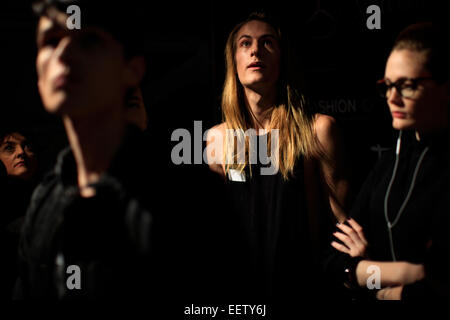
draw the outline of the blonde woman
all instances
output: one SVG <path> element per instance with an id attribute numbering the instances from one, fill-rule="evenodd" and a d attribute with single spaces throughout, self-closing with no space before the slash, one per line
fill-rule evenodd
<path id="1" fill-rule="evenodd" d="M 305 277 L 314 267 L 313 256 L 317 256 L 321 240 L 319 225 L 345 220 L 344 210 L 347 202 L 348 186 L 337 126 L 333 117 L 314 113 L 308 109 L 301 94 L 294 87 L 291 81 L 293 70 L 288 67 L 288 54 L 279 28 L 264 14 L 254 13 L 232 30 L 228 38 L 225 51 L 226 65 L 226 77 L 222 97 L 223 122 L 208 131 L 208 161 L 211 169 L 225 178 L 227 187 L 226 202 L 242 218 L 240 223 L 245 236 L 250 266 L 249 290 L 265 295 L 278 295 L 290 286 L 297 290 L 300 281 L 302 287 L 309 286 L 310 274 Z"/>

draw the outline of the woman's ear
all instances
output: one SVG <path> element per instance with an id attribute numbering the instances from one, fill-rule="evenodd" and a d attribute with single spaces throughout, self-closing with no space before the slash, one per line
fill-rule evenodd
<path id="1" fill-rule="evenodd" d="M 126 61 L 126 65 L 125 80 L 128 86 L 130 87 L 134 87 L 138 86 L 141 82 L 145 74 L 146 68 L 146 62 L 144 56 L 135 56 Z"/>

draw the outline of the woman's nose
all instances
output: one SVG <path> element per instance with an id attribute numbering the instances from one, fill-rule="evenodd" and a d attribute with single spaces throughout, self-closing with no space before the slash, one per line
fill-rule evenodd
<path id="1" fill-rule="evenodd" d="M 389 93 L 388 102 L 394 104 L 398 106 L 402 106 L 403 104 L 403 102 L 402 97 L 400 93 L 397 89 L 396 87 L 392 87 Z"/>
<path id="2" fill-rule="evenodd" d="M 16 148 L 16 158 L 23 158 L 25 157 L 25 153 L 24 148 L 21 147 L 23 146 L 18 145 Z"/>
<path id="3" fill-rule="evenodd" d="M 254 56 L 258 56 L 259 52 L 259 46 L 257 42 L 255 40 L 255 42 L 252 46 L 251 55 Z"/>
<path id="4" fill-rule="evenodd" d="M 72 57 L 74 53 L 74 39 L 70 36 L 64 36 L 60 41 L 56 49 L 55 54 L 62 62 L 68 62 Z"/>

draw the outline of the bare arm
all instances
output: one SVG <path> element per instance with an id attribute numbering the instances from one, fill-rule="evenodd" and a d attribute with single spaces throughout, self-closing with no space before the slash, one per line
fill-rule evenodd
<path id="1" fill-rule="evenodd" d="M 225 177 L 225 167 L 223 155 L 223 149 L 225 138 L 225 123 L 217 125 L 210 129 L 207 134 L 207 139 L 206 143 L 207 147 L 207 157 L 209 168 L 223 177 Z"/>
<path id="2" fill-rule="evenodd" d="M 342 222 L 346 219 L 347 215 L 345 211 L 349 196 L 348 170 L 346 168 L 343 144 L 336 122 L 332 117 L 324 115 L 317 115 L 314 126 L 315 132 L 321 147 L 323 155 L 319 158 L 320 169 L 323 180 L 322 184 L 329 199 L 330 206 L 337 220 Z"/>
<path id="3" fill-rule="evenodd" d="M 402 298 L 402 294 L 404 286 L 402 284 L 401 286 L 389 287 L 384 288 L 377 292 L 376 298 L 379 300 L 401 300 Z"/>
<path id="4" fill-rule="evenodd" d="M 367 284 L 367 280 L 372 276 L 373 272 L 371 267 L 375 266 L 375 267 L 379 268 L 380 282 L 381 287 L 389 287 L 410 284 L 422 279 L 425 275 L 424 267 L 420 264 L 414 264 L 406 262 L 383 262 L 366 260 L 362 260 L 356 267 L 356 275 L 358 283 L 361 287 L 365 287 Z"/>
<path id="5" fill-rule="evenodd" d="M 355 269 L 356 280 L 359 286 L 364 287 L 368 286 L 369 282 L 378 281 L 380 286 L 384 288 L 377 293 L 377 299 L 388 300 L 394 300 L 401 299 L 402 290 L 404 285 L 410 284 L 425 278 L 425 272 L 423 264 L 414 264 L 406 262 L 386 262 L 372 261 L 368 260 L 367 249 L 368 243 L 365 237 L 362 227 L 354 220 L 351 218 L 347 220 L 348 225 L 342 223 L 337 225 L 341 232 L 335 232 L 334 234 L 342 243 L 332 241 L 332 246 L 336 249 L 353 257 L 361 257 L 365 259 L 359 262 Z"/>

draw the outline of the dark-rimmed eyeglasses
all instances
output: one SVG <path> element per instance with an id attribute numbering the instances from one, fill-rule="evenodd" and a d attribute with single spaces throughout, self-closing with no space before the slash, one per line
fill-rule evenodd
<path id="1" fill-rule="evenodd" d="M 393 87 L 395 87 L 397 91 L 402 97 L 407 98 L 414 98 L 416 94 L 418 87 L 419 82 L 425 80 L 429 80 L 433 77 L 420 77 L 418 78 L 404 78 L 400 79 L 395 82 L 391 82 L 386 79 L 382 79 L 376 82 L 376 86 L 379 93 L 383 98 L 389 98 Z"/>

